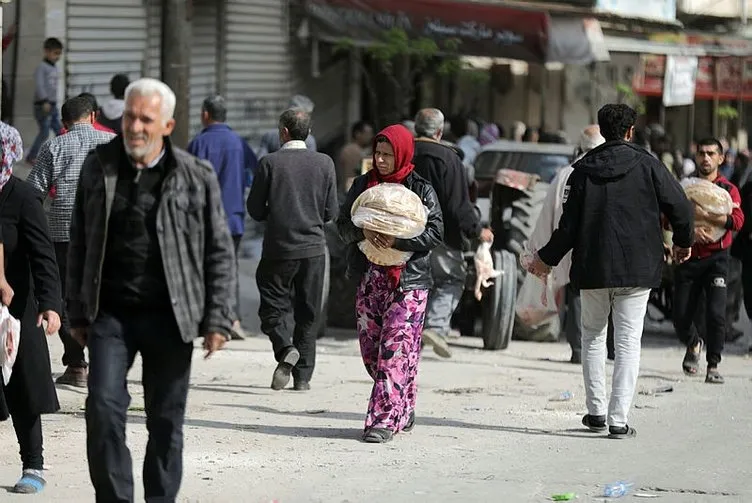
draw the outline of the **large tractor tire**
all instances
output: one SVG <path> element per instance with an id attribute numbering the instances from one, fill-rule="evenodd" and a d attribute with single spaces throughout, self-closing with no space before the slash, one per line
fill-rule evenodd
<path id="1" fill-rule="evenodd" d="M 480 328 L 485 350 L 502 350 L 507 348 L 512 337 L 515 317 L 515 312 L 514 308 L 517 295 L 516 258 L 510 251 L 502 250 L 493 252 L 494 269 L 502 271 L 502 275 L 495 279 L 493 284 L 485 290 L 481 303 L 482 314 Z"/>
<path id="2" fill-rule="evenodd" d="M 550 185 L 550 184 L 539 182 L 526 192 L 526 196 L 512 203 L 511 216 L 509 224 L 508 247 L 514 254 L 516 258 L 516 272 L 517 288 L 521 287 L 526 274 L 520 263 L 519 258 L 523 251 L 525 244 L 533 233 L 542 209 L 543 203 Z M 536 341 L 541 342 L 558 340 L 561 328 L 558 316 L 549 322 L 535 327 L 527 327 L 519 322 L 514 325 L 514 339 Z"/>

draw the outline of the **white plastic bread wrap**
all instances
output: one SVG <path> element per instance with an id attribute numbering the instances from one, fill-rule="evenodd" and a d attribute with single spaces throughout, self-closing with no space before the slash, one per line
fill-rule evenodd
<path id="1" fill-rule="evenodd" d="M 681 182 L 687 196 L 692 202 L 700 207 L 707 212 L 714 215 L 730 215 L 735 206 L 729 192 L 709 181 L 697 178 L 687 178 Z M 696 227 L 703 227 L 709 232 L 714 242 L 716 242 L 723 238 L 727 231 L 725 228 L 711 226 L 703 222 L 696 222 Z"/>
<path id="2" fill-rule="evenodd" d="M 419 196 L 401 184 L 384 183 L 377 185 L 366 190 L 356 199 L 351 208 L 351 218 L 354 225 L 360 228 L 403 239 L 411 239 L 420 235 L 424 232 L 427 221 L 428 211 Z M 359 247 L 371 263 L 384 266 L 397 266 L 405 264 L 413 253 L 392 249 L 381 250 L 373 246 L 368 240 L 359 243 Z"/>

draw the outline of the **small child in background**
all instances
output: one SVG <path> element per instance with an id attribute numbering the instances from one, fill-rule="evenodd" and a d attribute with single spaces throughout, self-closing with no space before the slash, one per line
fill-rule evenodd
<path id="1" fill-rule="evenodd" d="M 59 111 L 57 107 L 57 95 L 60 72 L 56 65 L 62 55 L 63 45 L 58 38 L 48 38 L 44 43 L 44 58 L 35 71 L 35 89 L 33 106 L 35 119 L 39 127 L 39 132 L 27 156 L 27 162 L 33 164 L 42 145 L 49 137 L 51 130 L 58 135 L 62 129 Z"/>

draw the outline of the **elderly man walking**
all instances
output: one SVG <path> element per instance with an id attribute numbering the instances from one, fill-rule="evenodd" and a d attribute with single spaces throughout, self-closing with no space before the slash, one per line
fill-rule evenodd
<path id="1" fill-rule="evenodd" d="M 257 164 L 257 159 L 249 145 L 226 124 L 227 112 L 225 100 L 222 96 L 216 95 L 205 99 L 202 106 L 201 118 L 204 129 L 192 140 L 187 149 L 189 153 L 211 163 L 217 175 L 222 195 L 222 199 L 234 245 L 236 264 L 242 239 L 245 229 L 245 211 L 244 202 L 246 189 L 250 186 Z M 238 318 L 233 325 L 232 339 L 244 339 L 244 334 L 240 320 L 240 293 L 238 288 L 235 312 Z"/>
<path id="2" fill-rule="evenodd" d="M 293 376 L 295 391 L 308 391 L 314 370 L 316 351 L 316 334 L 313 329 L 321 308 L 326 267 L 326 244 L 323 225 L 337 217 L 338 205 L 335 167 L 331 157 L 308 150 L 305 143 L 311 128 L 310 114 L 302 109 L 290 109 L 282 113 L 279 123 L 280 150 L 262 158 L 247 202 L 247 209 L 253 219 L 268 223 L 264 238 L 262 256 L 256 275 L 260 298 L 259 316 L 261 320 L 261 329 L 271 340 L 277 365 L 272 378 L 271 389 L 282 390 Z M 290 329 L 288 318 L 294 319 L 294 328 Z"/>
<path id="3" fill-rule="evenodd" d="M 129 85 L 124 97 L 123 134 L 90 154 L 83 165 L 73 213 L 68 269 L 67 301 L 73 337 L 89 347 L 90 367 L 86 405 L 87 449 L 90 476 L 99 502 L 132 502 L 134 498 L 131 456 L 125 441 L 126 420 L 130 397 L 126 377 L 137 353 L 141 354 L 146 424 L 149 435 L 143 469 L 145 501 L 176 502 L 182 476 L 183 431 L 194 339 L 203 336 L 206 358 L 223 347 L 230 334 L 234 313 L 236 273 L 233 246 L 222 204 L 220 188 L 212 166 L 173 146 L 169 137 L 174 128 L 175 95 L 166 84 L 154 79 L 140 79 Z"/>
<path id="4" fill-rule="evenodd" d="M 27 179 L 30 184 L 46 195 L 49 206 L 47 215 L 61 282 L 61 292 L 64 296 L 66 282 L 66 268 L 70 237 L 69 232 L 81 167 L 89 152 L 98 145 L 108 142 L 114 138 L 114 134 L 95 130 L 93 126 L 96 115 L 96 109 L 85 95 L 69 99 L 61 109 L 63 124 L 68 130 L 67 134 L 53 138 L 42 146 L 34 166 Z M 87 383 L 87 365 L 83 348 L 71 337 L 69 321 L 63 308 L 61 315 L 62 324 L 58 334 L 65 348 L 62 360 L 67 370 L 55 381 L 60 384 L 86 388 Z"/>
<path id="5" fill-rule="evenodd" d="M 583 372 L 588 413 L 581 422 L 592 431 L 603 432 L 608 428 L 610 438 L 619 439 L 635 437 L 636 431 L 627 422 L 639 371 L 642 332 L 650 289 L 660 286 L 664 255 L 661 215 L 665 215 L 672 225 L 676 259 L 681 263 L 689 258 L 693 239 L 693 208 L 678 182 L 659 161 L 631 142 L 637 113 L 627 105 L 606 105 L 597 112 L 600 131 L 606 142 L 590 152 L 576 164 L 566 183 L 563 212 L 559 225 L 546 245 L 537 252 L 529 269 L 534 274 L 545 278 L 572 249 L 571 283 L 581 292 L 582 322 Z M 606 341 L 609 312 L 613 314 L 615 346 L 616 353 L 610 402 L 606 405 Z"/>
<path id="6" fill-rule="evenodd" d="M 426 344 L 432 345 L 435 353 L 448 359 L 451 355 L 447 340 L 452 315 L 462 297 L 467 271 L 463 252 L 471 249 L 475 241 L 493 242 L 493 233 L 488 229 L 482 229 L 480 220 L 469 198 L 468 182 L 466 170 L 456 152 L 451 148 L 441 143 L 445 121 L 443 113 L 437 109 L 423 109 L 418 112 L 415 119 L 416 138 L 414 160 L 415 172 L 429 181 L 436 192 L 444 220 L 444 242 L 431 251 L 430 262 L 434 286 L 430 292 L 422 337 Z"/>

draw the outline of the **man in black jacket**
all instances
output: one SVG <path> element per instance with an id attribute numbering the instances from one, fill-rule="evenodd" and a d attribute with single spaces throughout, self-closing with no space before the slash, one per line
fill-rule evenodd
<path id="1" fill-rule="evenodd" d="M 490 229 L 481 229 L 480 219 L 469 199 L 468 181 L 465 168 L 456 152 L 451 148 L 440 143 L 445 122 L 442 112 L 437 109 L 423 109 L 416 114 L 415 124 L 416 136 L 414 160 L 415 172 L 430 182 L 437 194 L 444 220 L 444 242 L 431 252 L 431 269 L 434 285 L 430 293 L 423 333 L 423 340 L 434 347 L 434 351 L 441 357 L 450 358 L 451 354 L 446 339 L 450 330 L 451 317 L 461 298 L 464 289 L 466 274 L 466 264 L 463 254 L 477 239 L 493 243 L 493 235 Z"/>
<path id="2" fill-rule="evenodd" d="M 313 328 L 321 308 L 325 275 L 326 247 L 324 224 L 336 217 L 338 205 L 335 167 L 331 157 L 307 149 L 305 139 L 310 135 L 311 121 L 309 113 L 299 107 L 282 112 L 279 123 L 280 149 L 264 157 L 260 162 L 247 202 L 248 213 L 257 221 L 267 222 L 263 245 L 262 257 L 257 269 L 256 277 L 260 296 L 259 314 L 262 332 L 270 338 L 278 365 L 274 372 L 271 387 L 275 390 L 282 390 L 293 376 L 295 391 L 308 391 L 315 364 L 316 337 Z M 294 318 L 294 328 L 290 329 L 289 317 Z"/>
<path id="3" fill-rule="evenodd" d="M 641 148 L 631 143 L 637 113 L 627 105 L 605 105 L 598 113 L 599 126 L 606 143 L 595 149 L 574 165 L 574 171 L 568 179 L 562 217 L 548 244 L 539 250 L 529 270 L 543 278 L 559 263 L 569 250 L 574 250 L 570 278 L 573 286 L 581 291 L 583 367 L 588 414 L 583 417 L 582 423 L 593 431 L 604 432 L 608 423 L 609 438 L 630 438 L 637 432 L 626 423 L 633 398 L 639 369 L 642 330 L 650 289 L 660 286 L 664 255 L 661 214 L 667 217 L 673 228 L 674 252 L 677 261 L 681 263 L 689 258 L 693 241 L 694 210 L 678 182 L 661 163 Z M 605 368 L 606 338 L 610 310 L 613 316 L 616 355 L 610 403 L 606 409 Z"/>

